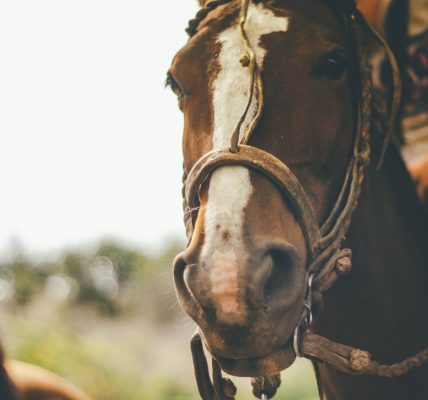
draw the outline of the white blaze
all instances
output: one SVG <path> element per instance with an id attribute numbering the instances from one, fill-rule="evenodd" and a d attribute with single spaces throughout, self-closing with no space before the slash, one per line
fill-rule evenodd
<path id="1" fill-rule="evenodd" d="M 211 176 L 205 215 L 205 241 L 202 251 L 203 259 L 209 260 L 212 291 L 218 304 L 218 318 L 228 322 L 243 320 L 246 311 L 239 302 L 239 265 L 244 263 L 245 248 L 242 232 L 244 213 L 252 192 L 249 170 L 239 166 L 218 168 Z M 213 139 L 213 149 L 222 149 L 229 148 L 233 131 L 247 104 L 251 82 L 250 69 L 242 66 L 240 60 L 245 53 L 245 47 L 238 23 L 222 32 L 218 38 L 221 48 L 218 58 L 220 70 L 213 84 L 213 106 L 214 116 Z M 259 45 L 260 36 L 279 31 L 287 31 L 289 20 L 285 17 L 279 17 L 260 3 L 250 5 L 246 25 L 246 31 L 260 68 L 261 68 L 267 51 Z M 256 112 L 257 106 L 254 100 L 240 133 L 242 133 Z"/>

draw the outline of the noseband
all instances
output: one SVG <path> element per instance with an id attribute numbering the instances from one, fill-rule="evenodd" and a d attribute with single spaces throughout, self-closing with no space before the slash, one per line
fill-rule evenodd
<path id="1" fill-rule="evenodd" d="M 296 356 L 327 363 L 347 372 L 358 374 L 364 373 L 396 376 L 398 370 L 403 373 L 418 365 L 402 362 L 401 368 L 384 366 L 370 360 L 370 355 L 366 352 L 329 341 L 310 332 L 313 316 L 313 300 L 332 286 L 338 277 L 349 272 L 351 268 L 351 250 L 341 246 L 349 227 L 352 215 L 357 206 L 365 171 L 370 161 L 370 133 L 373 108 L 371 70 L 365 48 L 356 32 L 356 25 L 363 26 L 386 51 L 393 70 L 394 93 L 391 105 L 389 125 L 380 157 L 381 163 L 390 137 L 400 98 L 401 88 L 396 61 L 384 40 L 370 27 L 352 2 L 343 7 L 342 15 L 359 63 L 360 89 L 353 148 L 341 190 L 329 215 L 322 225 L 318 224 L 313 207 L 305 191 L 297 178 L 287 165 L 270 153 L 247 144 L 262 114 L 264 104 L 261 72 L 245 29 L 250 0 L 241 0 L 239 27 L 246 49 L 240 61 L 243 68 L 248 68 L 251 78 L 251 89 L 246 107 L 233 132 L 229 148 L 207 152 L 197 161 L 185 179 L 184 186 L 184 202 L 186 229 L 190 241 L 194 228 L 191 210 L 197 210 L 200 203 L 200 188 L 216 169 L 226 166 L 242 166 L 256 171 L 267 177 L 290 202 L 292 210 L 299 221 L 305 239 L 308 256 L 306 267 L 306 294 L 299 323 L 294 330 L 293 347 Z M 231 382 L 221 377 L 221 367 L 227 371 L 227 366 L 218 364 L 222 362 L 213 359 L 213 384 L 209 379 L 208 371 L 200 337 L 197 333 L 192 340 L 192 351 L 199 391 L 204 400 L 233 399 L 236 390 Z M 273 397 L 280 382 L 279 374 L 267 377 L 253 378 L 254 394 L 261 399 Z M 253 99 L 257 100 L 257 111 L 248 126 L 242 129 Z M 418 355 L 418 363 L 428 360 L 428 348 Z"/>

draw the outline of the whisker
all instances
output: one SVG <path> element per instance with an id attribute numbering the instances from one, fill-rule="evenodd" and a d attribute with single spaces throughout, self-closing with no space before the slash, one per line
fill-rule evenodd
<path id="1" fill-rule="evenodd" d="M 195 211 L 199 211 L 200 207 L 199 205 L 198 207 L 190 208 L 185 212 L 185 216 L 186 215 L 193 213 Z"/>

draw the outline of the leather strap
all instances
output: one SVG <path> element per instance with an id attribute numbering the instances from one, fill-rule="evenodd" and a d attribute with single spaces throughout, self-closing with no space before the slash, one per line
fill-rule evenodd
<path id="1" fill-rule="evenodd" d="M 302 350 L 304 356 L 316 362 L 330 365 L 344 372 L 356 375 L 360 375 L 365 374 L 387 378 L 397 377 L 405 374 L 411 370 L 420 366 L 428 361 L 428 347 L 416 354 L 409 357 L 400 362 L 390 365 L 382 364 L 373 360 L 371 354 L 367 351 L 338 343 L 317 335 L 307 330 L 302 338 Z"/>
<path id="2" fill-rule="evenodd" d="M 191 348 L 195 374 L 199 393 L 203 400 L 235 400 L 236 388 L 231 380 L 222 377 L 221 370 L 217 362 L 213 359 L 212 363 L 213 383 L 210 378 L 207 361 L 204 352 L 201 338 L 199 334 L 195 333 L 191 340 Z"/>
<path id="3" fill-rule="evenodd" d="M 298 218 L 304 232 L 310 257 L 312 259 L 317 255 L 318 251 L 317 246 L 321 239 L 317 221 L 310 201 L 295 175 L 283 162 L 271 154 L 258 148 L 246 145 L 240 145 L 238 153 L 232 153 L 228 149 L 210 152 L 206 154 L 197 161 L 188 175 L 185 190 L 185 197 L 190 208 L 197 208 L 199 205 L 199 190 L 202 185 L 208 178 L 214 170 L 226 166 L 244 166 L 258 171 L 265 175 L 277 185 L 281 192 L 285 194 L 292 204 L 293 210 Z"/>

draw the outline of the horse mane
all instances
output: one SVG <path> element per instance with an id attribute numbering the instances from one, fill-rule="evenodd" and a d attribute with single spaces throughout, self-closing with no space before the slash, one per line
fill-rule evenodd
<path id="1" fill-rule="evenodd" d="M 188 26 L 185 30 L 187 34 L 191 37 L 195 35 L 197 31 L 199 25 L 211 11 L 220 6 L 229 3 L 231 3 L 235 0 L 198 0 L 199 4 L 201 8 L 197 13 L 195 17 L 189 21 Z M 349 9 L 355 9 L 356 5 L 355 0 L 319 0 L 322 1 L 333 1 L 334 3 L 338 3 L 341 7 L 345 7 Z M 255 3 L 258 3 L 264 0 L 251 0 Z"/>
<path id="2" fill-rule="evenodd" d="M 211 0 L 213 1 L 205 0 L 199 0 L 199 3 L 202 8 L 198 11 L 195 17 L 189 21 L 188 26 L 185 30 L 187 34 L 191 37 L 195 35 L 197 31 L 199 25 L 206 17 L 211 11 L 215 9 L 221 5 L 231 2 L 233 0 Z"/>

